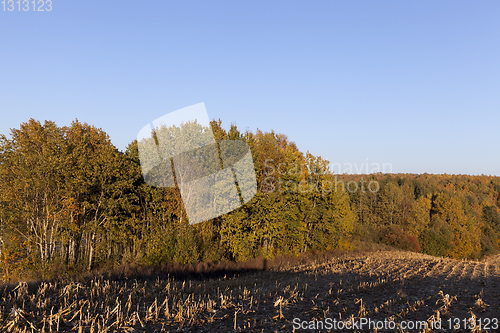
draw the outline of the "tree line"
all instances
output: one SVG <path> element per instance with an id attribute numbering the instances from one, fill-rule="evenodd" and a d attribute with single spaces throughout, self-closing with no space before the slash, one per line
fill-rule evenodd
<path id="1" fill-rule="evenodd" d="M 257 181 L 257 193 L 251 200 L 234 211 L 201 223 L 189 225 L 179 187 L 156 187 L 148 185 L 143 178 L 137 140 L 130 143 L 124 152 L 118 150 L 103 130 L 76 120 L 69 126 L 58 127 L 54 122 L 30 120 L 11 130 L 11 136 L 0 135 L 0 269 L 5 277 L 23 270 L 42 270 L 54 263 L 82 270 L 134 261 L 146 265 L 155 266 L 164 263 L 193 263 L 203 261 L 242 261 L 261 256 L 268 258 L 278 255 L 297 255 L 310 250 L 351 249 L 362 242 L 384 243 L 404 249 L 457 258 L 476 258 L 498 250 L 500 243 L 500 178 L 485 176 L 415 175 L 376 174 L 372 175 L 333 175 L 322 157 L 302 152 L 285 135 L 272 132 L 240 132 L 234 124 L 225 130 L 220 120 L 210 122 L 216 140 L 238 140 L 246 142 L 251 150 Z M 339 185 L 364 181 L 371 186 L 359 186 L 355 192 Z"/>

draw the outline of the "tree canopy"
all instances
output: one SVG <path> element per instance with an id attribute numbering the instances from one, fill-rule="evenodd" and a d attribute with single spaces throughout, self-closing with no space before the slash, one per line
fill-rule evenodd
<path id="1" fill-rule="evenodd" d="M 104 131 L 77 120 L 62 128 L 50 121 L 41 122 L 31 119 L 12 130 L 10 138 L 0 135 L 0 267 L 5 277 L 21 269 L 36 269 L 54 263 L 87 269 L 110 263 L 114 265 L 128 261 L 139 261 L 146 265 L 228 260 L 242 261 L 260 256 L 268 258 L 281 254 L 296 255 L 309 250 L 349 249 L 362 242 L 379 242 L 409 250 L 457 258 L 475 258 L 497 251 L 500 245 L 500 178 L 488 176 L 385 174 L 359 175 L 335 175 L 328 168 L 329 163 L 321 157 L 302 152 L 285 135 L 272 132 L 240 132 L 235 124 L 225 131 L 220 120 L 211 122 L 214 141 L 224 157 L 224 142 L 235 140 L 246 143 L 250 148 L 256 175 L 257 193 L 252 197 L 238 190 L 244 204 L 228 213 L 194 225 L 189 225 L 180 186 L 157 187 L 144 180 L 141 169 L 140 142 L 133 141 L 124 152 L 118 151 Z M 200 151 L 184 156 L 186 160 L 200 160 Z M 179 175 L 186 178 L 191 169 L 180 167 Z M 176 138 L 170 129 L 160 134 L 166 137 Z M 225 158 L 230 166 L 235 163 L 229 156 Z M 150 178 L 158 177 L 153 169 Z M 369 181 L 377 186 L 367 187 Z"/>

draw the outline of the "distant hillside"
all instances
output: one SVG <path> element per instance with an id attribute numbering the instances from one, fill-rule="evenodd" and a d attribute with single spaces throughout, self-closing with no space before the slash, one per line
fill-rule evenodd
<path id="1" fill-rule="evenodd" d="M 475 259 L 485 255 L 497 253 L 500 245 L 500 177 L 456 175 L 376 174 L 372 175 L 339 175 L 338 179 L 345 183 L 375 181 L 380 185 L 379 191 L 361 190 L 354 192 L 349 192 L 351 208 L 357 215 L 357 234 L 362 239 L 382 242 L 391 245 L 411 250 L 420 248 L 422 252 L 433 255 Z"/>

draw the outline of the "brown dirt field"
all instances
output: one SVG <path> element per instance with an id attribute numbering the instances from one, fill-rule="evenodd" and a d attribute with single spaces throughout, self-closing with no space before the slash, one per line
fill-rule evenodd
<path id="1" fill-rule="evenodd" d="M 378 332 L 478 332 L 467 320 L 473 318 L 489 324 L 489 332 L 500 332 L 500 269 L 500 256 L 489 257 L 481 261 L 464 261 L 405 252 L 377 251 L 377 252 L 341 254 L 325 261 L 288 267 L 242 273 L 216 278 L 194 278 L 186 279 L 172 278 L 149 280 L 107 280 L 99 277 L 82 284 L 43 283 L 32 291 L 23 283 L 15 289 L 0 289 L 0 332 L 29 332 L 122 332 L 294 332 L 294 317 L 308 323 L 313 320 L 359 320 L 365 318 L 374 321 L 393 320 L 396 324 L 405 321 L 430 321 L 442 318 L 442 329 L 383 329 Z M 295 327 L 295 332 L 337 332 L 342 330 L 306 329 Z M 460 321 L 460 329 L 450 329 L 448 319 Z M 343 330 L 349 332 L 377 332 L 365 327 L 365 329 Z"/>

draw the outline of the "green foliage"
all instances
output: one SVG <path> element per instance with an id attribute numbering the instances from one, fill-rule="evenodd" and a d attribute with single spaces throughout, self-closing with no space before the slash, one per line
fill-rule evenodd
<path id="1" fill-rule="evenodd" d="M 424 230 L 421 234 L 419 238 L 420 243 L 422 248 L 422 252 L 428 254 L 436 256 L 445 257 L 452 251 L 453 247 L 453 230 L 442 220 L 438 216 L 434 216 L 431 228 Z"/>

